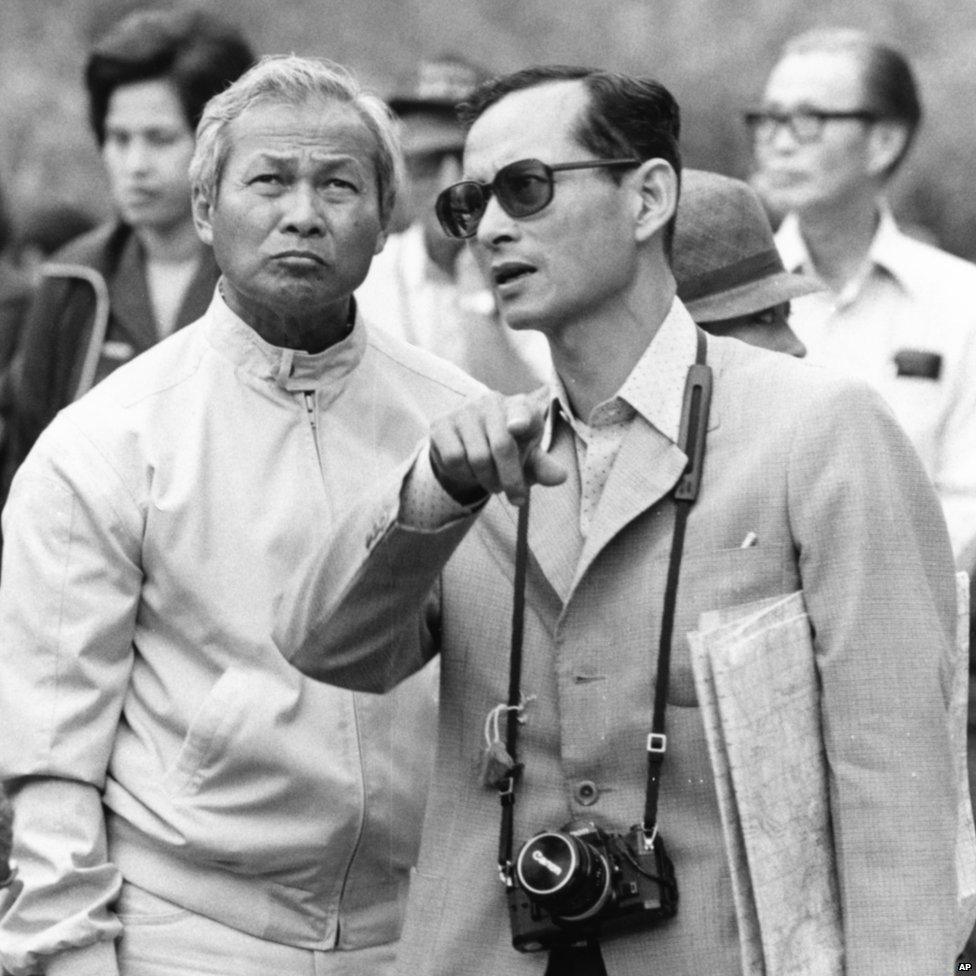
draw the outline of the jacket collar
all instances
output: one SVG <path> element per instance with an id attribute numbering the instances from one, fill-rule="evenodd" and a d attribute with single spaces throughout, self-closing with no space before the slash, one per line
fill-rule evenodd
<path id="1" fill-rule="evenodd" d="M 270 383 L 287 392 L 318 391 L 330 401 L 340 394 L 347 379 L 362 360 L 366 345 L 366 329 L 360 317 L 356 312 L 353 329 L 345 338 L 321 352 L 313 353 L 274 346 L 267 342 L 229 308 L 217 288 L 206 315 L 208 339 L 211 345 L 221 356 L 232 361 L 239 370 L 265 383 Z"/>
<path id="2" fill-rule="evenodd" d="M 120 222 L 91 234 L 74 250 L 64 249 L 64 260 L 71 259 L 91 267 L 105 277 L 112 315 L 117 327 L 122 330 L 133 344 L 137 352 L 145 351 L 160 339 L 159 330 L 154 315 L 146 279 L 145 256 L 136 235 L 128 225 Z M 175 326 L 180 328 L 199 317 L 201 309 L 206 306 L 219 274 L 210 248 L 200 244 L 197 267 L 180 307 Z"/>
<path id="3" fill-rule="evenodd" d="M 115 269 L 108 282 L 109 295 L 112 314 L 119 327 L 132 339 L 137 351 L 144 351 L 156 343 L 160 337 L 148 290 L 143 252 L 136 236 L 131 230 L 129 234 L 121 241 Z"/>

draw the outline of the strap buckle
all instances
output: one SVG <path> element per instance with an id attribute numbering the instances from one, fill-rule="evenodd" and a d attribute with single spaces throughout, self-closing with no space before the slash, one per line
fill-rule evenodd
<path id="1" fill-rule="evenodd" d="M 499 799 L 502 806 L 509 806 L 514 803 L 515 785 L 515 773 L 511 772 L 499 780 L 498 791 Z"/>
<path id="2" fill-rule="evenodd" d="M 667 746 L 667 734 L 658 732 L 650 732 L 647 737 L 647 752 L 656 755 L 664 756 Z"/>
<path id="3" fill-rule="evenodd" d="M 649 830 L 644 826 L 637 832 L 639 849 L 639 854 L 646 854 L 652 851 L 658 838 L 658 825 L 655 821 L 654 827 Z"/>

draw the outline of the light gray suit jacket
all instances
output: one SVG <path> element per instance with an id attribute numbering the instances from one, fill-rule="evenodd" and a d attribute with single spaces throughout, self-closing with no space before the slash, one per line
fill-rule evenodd
<path id="1" fill-rule="evenodd" d="M 659 928 L 603 943 L 609 976 L 739 973 L 741 966 L 726 854 L 685 633 L 695 628 L 700 612 L 803 589 L 815 632 L 848 975 L 945 976 L 954 957 L 956 799 L 947 733 L 948 681 L 938 664 L 954 632 L 955 595 L 952 558 L 941 512 L 914 452 L 881 401 L 865 387 L 804 364 L 729 340 L 708 339 L 715 386 L 701 495 L 690 515 L 679 588 L 667 721 L 669 748 L 662 779 L 660 825 L 680 881 L 679 914 Z M 398 969 L 405 976 L 542 974 L 545 955 L 520 955 L 511 948 L 504 891 L 496 872 L 499 802 L 478 778 L 486 714 L 506 700 L 516 512 L 497 497 L 480 513 L 429 533 L 397 522 L 402 468 L 347 520 L 334 545 L 283 609 L 279 647 L 306 674 L 349 687 L 382 691 L 442 651 L 440 740 L 417 874 L 413 884 Z M 515 809 L 516 842 L 580 816 L 625 831 L 641 817 L 659 626 L 674 510 L 668 494 L 686 463 L 679 448 L 638 416 L 622 443 L 585 544 L 578 535 L 579 481 L 532 492 L 523 692 L 531 697 L 519 745 L 525 769 Z M 572 471 L 576 462 L 569 433 L 559 425 L 552 451 Z M 758 544 L 740 547 L 750 531 Z"/>

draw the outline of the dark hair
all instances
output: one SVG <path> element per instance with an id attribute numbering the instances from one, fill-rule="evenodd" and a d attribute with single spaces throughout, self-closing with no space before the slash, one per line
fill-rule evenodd
<path id="1" fill-rule="evenodd" d="M 120 85 L 158 79 L 169 81 L 173 85 L 191 131 L 195 129 L 207 101 L 236 79 L 254 63 L 254 55 L 248 43 L 237 28 L 201 9 L 137 11 L 119 21 L 95 46 L 89 56 L 85 71 L 85 83 L 88 91 L 90 122 L 100 146 L 105 140 L 105 121 L 112 92 Z"/>
<path id="2" fill-rule="evenodd" d="M 661 158 L 670 164 L 680 180 L 681 160 L 679 145 L 680 125 L 680 109 L 670 92 L 656 80 L 644 77 L 631 77 L 608 71 L 572 66 L 553 65 L 532 67 L 490 80 L 480 86 L 458 108 L 459 118 L 468 127 L 491 106 L 513 92 L 555 81 L 581 80 L 590 96 L 588 105 L 578 119 L 573 138 L 596 157 L 610 159 L 636 157 L 642 160 Z M 675 218 L 673 216 L 664 230 L 665 253 L 670 257 Z M 617 183 L 624 177 L 620 172 L 606 171 Z"/>
<path id="3" fill-rule="evenodd" d="M 859 61 L 866 108 L 877 114 L 880 119 L 897 122 L 904 126 L 907 134 L 903 149 L 887 170 L 886 176 L 895 171 L 908 153 L 922 119 L 923 111 L 915 77 L 907 58 L 899 51 L 859 30 L 844 28 L 811 30 L 790 40 L 783 49 L 783 54 L 816 52 L 849 53 Z"/>

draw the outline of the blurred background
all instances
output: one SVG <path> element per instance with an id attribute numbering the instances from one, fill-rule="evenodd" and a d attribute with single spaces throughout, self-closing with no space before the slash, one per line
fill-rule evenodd
<path id="1" fill-rule="evenodd" d="M 953 253 L 976 260 L 976 195 L 971 191 L 976 153 L 976 0 L 730 0 L 396 0 L 211 0 L 205 5 L 240 24 L 260 53 L 290 52 L 328 57 L 347 65 L 382 96 L 406 84 L 418 59 L 455 51 L 500 73 L 534 63 L 576 63 L 654 75 L 673 91 L 683 109 L 686 164 L 744 177 L 751 166 L 740 112 L 756 101 L 782 42 L 813 25 L 865 27 L 905 51 L 916 69 L 927 114 L 915 147 L 898 177 L 893 197 L 896 214 Z M 86 115 L 80 74 L 88 45 L 112 20 L 137 7 L 175 5 L 115 0 L 0 0 L 0 181 L 15 219 L 28 203 L 66 202 L 83 206 L 100 218 L 111 213 L 107 191 Z"/>

